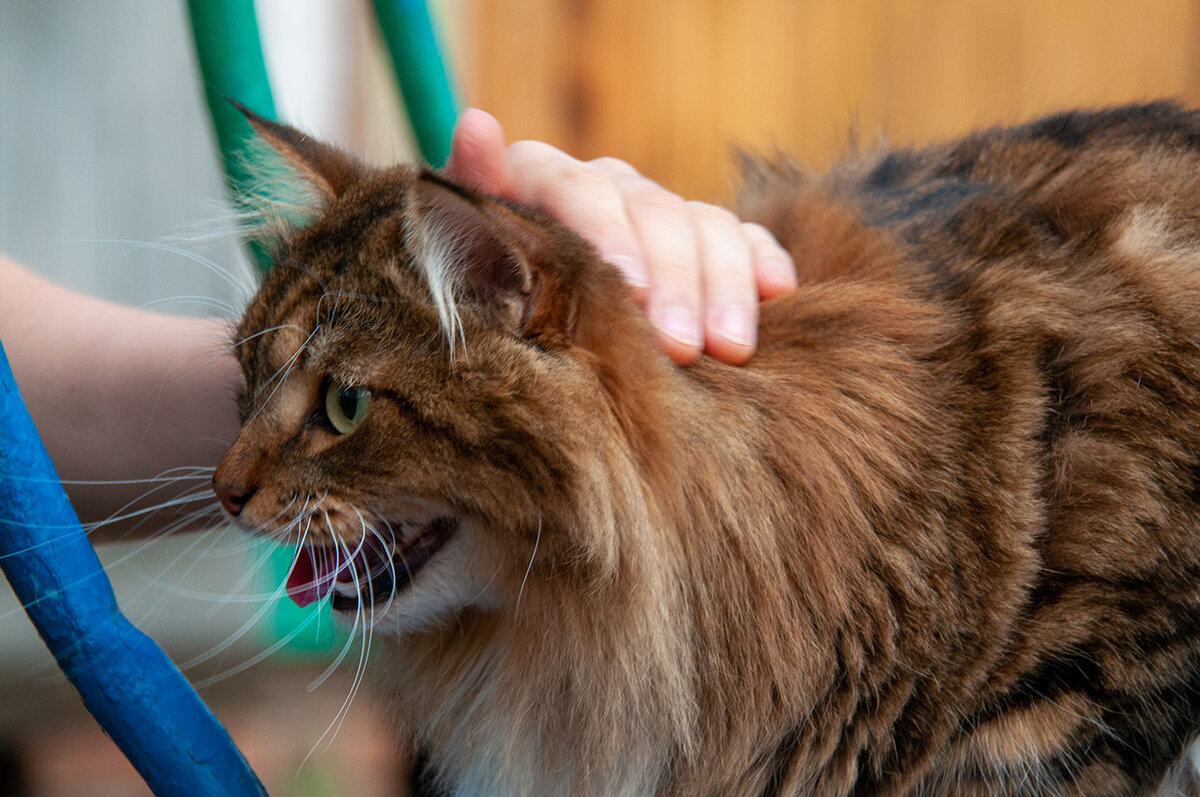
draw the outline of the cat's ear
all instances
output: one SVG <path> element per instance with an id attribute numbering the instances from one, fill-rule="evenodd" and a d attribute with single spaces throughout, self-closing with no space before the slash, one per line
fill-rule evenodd
<path id="1" fill-rule="evenodd" d="M 325 143 L 291 127 L 260 116 L 231 98 L 231 103 L 245 116 L 252 128 L 294 168 L 321 192 L 332 198 L 340 196 L 349 185 L 360 177 L 364 170 L 362 164 L 350 155 L 331 145 Z"/>
<path id="2" fill-rule="evenodd" d="M 423 172 L 412 186 L 410 233 L 415 233 L 417 252 L 429 276 L 432 292 L 439 306 L 461 294 L 467 297 L 494 322 L 518 335 L 543 337 L 568 331 L 569 321 L 559 303 L 559 276 L 552 266 L 555 253 L 554 234 L 501 202 L 445 180 L 431 172 Z"/>

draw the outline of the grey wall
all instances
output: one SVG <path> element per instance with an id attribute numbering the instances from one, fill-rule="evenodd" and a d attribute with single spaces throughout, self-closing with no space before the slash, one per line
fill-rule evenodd
<path id="1" fill-rule="evenodd" d="M 229 303 L 235 295 L 221 279 L 182 255 L 158 250 L 163 244 L 212 258 L 226 268 L 237 267 L 240 255 L 232 237 L 215 148 L 198 86 L 183 0 L 3 0 L 0 4 L 0 249 L 23 263 L 81 289 L 138 304 L 167 302 L 164 309 L 196 313 L 216 313 L 203 302 L 174 303 L 174 297 L 197 295 Z"/>

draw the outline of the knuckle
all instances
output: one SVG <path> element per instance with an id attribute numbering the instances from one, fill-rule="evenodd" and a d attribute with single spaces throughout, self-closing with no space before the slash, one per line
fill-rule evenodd
<path id="1" fill-rule="evenodd" d="M 560 207 L 593 199 L 613 192 L 612 183 L 605 175 L 584 163 L 572 160 L 557 167 L 553 177 L 547 179 L 543 189 L 543 198 L 545 202 Z"/>
<path id="2" fill-rule="evenodd" d="M 636 169 L 630 164 L 620 159 L 609 156 L 604 156 L 593 159 L 587 163 L 597 169 L 606 173 L 633 176 L 640 176 Z"/>
<path id="3" fill-rule="evenodd" d="M 563 154 L 553 146 L 537 140 L 520 140 L 510 144 L 507 149 L 507 154 L 510 160 L 521 161 L 542 160 L 559 156 Z"/>
<path id="4" fill-rule="evenodd" d="M 755 222 L 741 222 L 741 228 L 744 235 L 756 245 L 760 244 L 780 248 L 773 234 L 760 224 Z"/>
<path id="5" fill-rule="evenodd" d="M 778 242 L 773 233 L 760 224 L 755 223 L 743 222 L 742 226 L 743 234 L 756 250 L 765 249 L 790 259 L 786 249 Z"/>
<path id="6" fill-rule="evenodd" d="M 694 218 L 698 221 L 705 224 L 716 224 L 735 229 L 740 222 L 736 215 L 727 209 L 713 204 L 693 200 L 687 203 L 688 208 Z"/>
<path id="7" fill-rule="evenodd" d="M 642 211 L 664 215 L 682 215 L 686 210 L 686 203 L 682 198 L 646 178 L 639 178 L 623 191 L 631 204 L 635 205 Z"/>

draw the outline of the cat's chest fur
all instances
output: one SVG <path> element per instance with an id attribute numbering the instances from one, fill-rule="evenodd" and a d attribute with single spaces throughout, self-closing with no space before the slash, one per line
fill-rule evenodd
<path id="1" fill-rule="evenodd" d="M 285 128 L 256 123 L 327 194 L 324 211 L 282 242 L 280 262 L 242 321 L 246 424 L 215 480 L 246 499 L 241 522 L 281 535 L 307 534 L 315 592 L 332 591 L 339 612 L 372 620 L 390 652 L 374 666 L 403 733 L 428 755 L 423 772 L 434 789 L 453 794 L 672 795 L 1138 795 L 1195 790 L 1188 749 L 1200 726 L 1200 168 L 1200 118 L 1166 104 L 1058 116 L 925 149 L 873 155 L 814 178 L 783 162 L 750 167 L 739 212 L 766 225 L 795 256 L 801 287 L 763 305 L 759 352 L 746 367 L 670 365 L 614 272 L 557 223 L 409 168 L 377 173 Z"/>

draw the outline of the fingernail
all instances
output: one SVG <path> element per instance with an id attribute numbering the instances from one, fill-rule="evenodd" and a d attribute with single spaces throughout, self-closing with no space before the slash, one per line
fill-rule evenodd
<path id="1" fill-rule="evenodd" d="M 748 309 L 740 306 L 725 307 L 718 315 L 717 328 L 722 336 L 730 342 L 743 347 L 752 346 L 755 332 L 754 319 Z"/>
<path id="2" fill-rule="evenodd" d="M 658 314 L 657 326 L 666 334 L 682 344 L 691 347 L 699 347 L 701 344 L 699 326 L 695 315 L 686 307 L 679 305 L 666 305 Z"/>
<path id="3" fill-rule="evenodd" d="M 632 286 L 636 288 L 646 288 L 649 284 L 647 272 L 640 260 L 628 255 L 616 255 L 611 257 L 609 262 L 621 272 Z"/>

